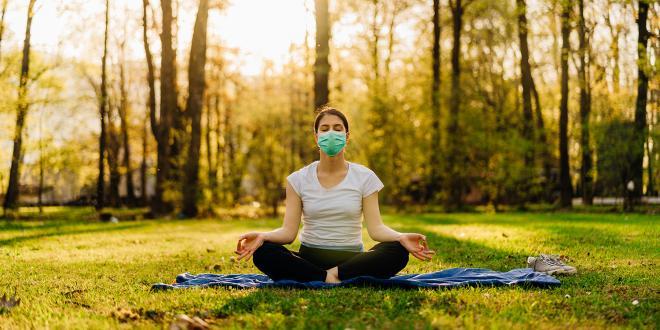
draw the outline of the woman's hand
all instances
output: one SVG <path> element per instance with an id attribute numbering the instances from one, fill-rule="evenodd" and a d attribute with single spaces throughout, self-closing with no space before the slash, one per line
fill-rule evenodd
<path id="1" fill-rule="evenodd" d="M 258 232 L 251 232 L 240 236 L 238 241 L 237 246 L 235 253 L 239 255 L 236 259 L 240 260 L 247 257 L 248 259 L 264 242 L 264 233 Z"/>
<path id="2" fill-rule="evenodd" d="M 435 251 L 429 249 L 426 242 L 426 237 L 423 235 L 415 233 L 402 233 L 398 240 L 401 244 L 407 250 L 415 257 L 423 261 L 430 260 L 435 253 Z"/>

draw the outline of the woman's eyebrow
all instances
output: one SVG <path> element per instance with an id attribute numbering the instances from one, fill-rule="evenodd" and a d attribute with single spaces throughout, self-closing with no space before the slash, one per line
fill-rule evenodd
<path id="1" fill-rule="evenodd" d="M 343 125 L 341 124 L 334 124 L 334 127 L 343 127 Z M 320 127 L 327 127 L 331 125 L 328 124 L 324 124 L 320 125 Z"/>

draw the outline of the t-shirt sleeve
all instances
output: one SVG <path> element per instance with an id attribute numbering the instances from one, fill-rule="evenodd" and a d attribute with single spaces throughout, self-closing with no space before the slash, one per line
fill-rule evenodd
<path id="1" fill-rule="evenodd" d="M 373 171 L 369 171 L 368 175 L 367 175 L 363 185 L 362 196 L 363 198 L 368 196 L 377 191 L 379 191 L 385 186 L 382 182 L 378 177 Z"/>
<path id="2" fill-rule="evenodd" d="M 299 197 L 302 197 L 301 192 L 301 181 L 300 176 L 298 171 L 296 171 L 287 176 L 287 180 L 291 185 L 293 189 Z"/>

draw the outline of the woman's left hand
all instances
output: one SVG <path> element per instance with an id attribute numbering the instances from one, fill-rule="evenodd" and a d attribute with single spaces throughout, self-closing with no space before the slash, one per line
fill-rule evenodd
<path id="1" fill-rule="evenodd" d="M 398 240 L 401 244 L 407 250 L 415 257 L 423 261 L 429 261 L 435 253 L 435 251 L 429 249 L 424 235 L 415 233 L 403 233 Z"/>

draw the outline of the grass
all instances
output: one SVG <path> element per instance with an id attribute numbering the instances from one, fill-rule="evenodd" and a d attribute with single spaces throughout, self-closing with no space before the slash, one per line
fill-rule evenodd
<path id="1" fill-rule="evenodd" d="M 157 282 L 172 282 L 178 273 L 259 273 L 251 262 L 234 263 L 229 260 L 239 234 L 251 230 L 269 230 L 279 226 L 281 219 L 239 220 L 153 220 L 121 221 L 117 224 L 97 222 L 90 210 L 50 208 L 45 215 L 49 220 L 0 221 L 0 294 L 16 292 L 22 302 L 18 307 L 0 312 L 0 328 L 47 328 L 60 329 L 83 328 L 164 328 L 180 313 L 201 317 L 217 328 L 330 328 L 334 329 L 441 328 L 658 328 L 660 323 L 660 282 L 658 275 L 660 256 L 660 231 L 657 216 L 637 214 L 532 213 L 384 215 L 384 221 L 397 230 L 424 233 L 438 254 L 431 262 L 422 262 L 413 257 L 402 273 L 428 272 L 453 267 L 482 267 L 503 271 L 524 266 L 525 257 L 543 252 L 567 255 L 580 272 L 576 276 L 560 278 L 562 286 L 549 289 L 522 287 L 484 287 L 406 290 L 400 289 L 348 288 L 312 291 L 288 289 L 198 289 L 150 292 L 150 285 Z M 364 231 L 365 243 L 368 248 L 374 244 Z M 298 249 L 298 241 L 288 248 Z"/>

